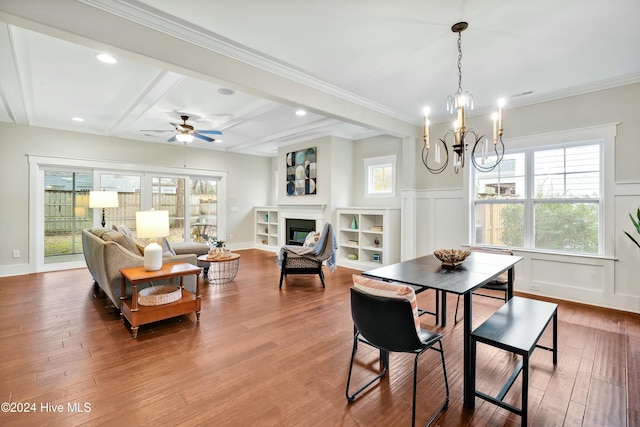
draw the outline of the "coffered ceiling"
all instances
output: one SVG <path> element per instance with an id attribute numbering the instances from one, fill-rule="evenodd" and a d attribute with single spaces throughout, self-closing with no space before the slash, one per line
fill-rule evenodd
<path id="1" fill-rule="evenodd" d="M 444 100 L 457 89 L 457 46 L 451 25 L 464 19 L 470 26 L 462 35 L 463 88 L 473 93 L 476 113 L 487 112 L 499 97 L 507 98 L 507 108 L 640 81 L 640 3 L 636 0 L 535 0 L 396 0 L 392 1 L 234 0 L 0 0 L 0 121 L 168 144 L 173 126 L 184 113 L 195 128 L 222 130 L 221 142 L 210 143 L 197 139 L 188 146 L 270 156 L 276 154 L 278 147 L 327 135 L 356 139 L 379 134 L 402 136 L 418 133 L 423 106 L 430 105 L 434 121 L 448 120 Z M 99 52 L 108 52 L 117 59 L 117 64 L 104 64 L 95 58 Z M 305 116 L 296 115 L 297 110 L 306 110 Z"/>

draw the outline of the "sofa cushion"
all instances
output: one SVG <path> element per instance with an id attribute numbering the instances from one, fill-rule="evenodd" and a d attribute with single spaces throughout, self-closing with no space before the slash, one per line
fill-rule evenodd
<path id="1" fill-rule="evenodd" d="M 388 298 L 403 299 L 408 300 L 411 304 L 415 325 L 418 336 L 420 336 L 420 324 L 418 308 L 416 296 L 414 289 L 409 286 L 391 282 L 384 282 L 379 280 L 371 279 L 358 275 L 352 275 L 354 288 L 369 294 Z"/>
<path id="2" fill-rule="evenodd" d="M 131 237 L 125 235 L 119 232 L 114 230 L 110 230 L 102 234 L 102 239 L 105 241 L 113 241 L 117 243 L 126 249 L 134 254 L 138 255 L 142 255 L 139 249 L 136 241 Z"/>

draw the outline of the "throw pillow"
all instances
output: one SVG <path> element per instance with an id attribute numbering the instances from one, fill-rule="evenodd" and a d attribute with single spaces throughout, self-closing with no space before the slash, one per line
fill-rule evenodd
<path id="1" fill-rule="evenodd" d="M 363 292 L 373 295 L 390 298 L 403 299 L 408 300 L 411 304 L 415 325 L 418 336 L 420 336 L 420 324 L 418 308 L 416 296 L 414 289 L 409 286 L 367 278 L 359 275 L 353 275 L 352 277 L 355 288 Z"/>
<path id="2" fill-rule="evenodd" d="M 124 248 L 133 253 L 137 255 L 142 255 L 134 239 L 121 233 L 114 230 L 103 233 L 102 239 L 106 241 L 113 241 L 117 243 Z"/>
<path id="3" fill-rule="evenodd" d="M 320 232 L 310 232 L 306 237 L 304 243 L 303 242 L 303 247 L 307 247 L 311 248 L 315 247 L 318 241 L 320 236 Z"/>
<path id="4" fill-rule="evenodd" d="M 113 229 L 114 230 L 119 232 L 126 236 L 133 237 L 135 237 L 135 235 L 129 227 L 122 225 L 119 226 L 114 224 L 112 227 Z"/>

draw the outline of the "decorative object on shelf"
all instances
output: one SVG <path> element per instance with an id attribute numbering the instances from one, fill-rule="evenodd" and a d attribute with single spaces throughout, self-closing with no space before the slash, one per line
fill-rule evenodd
<path id="1" fill-rule="evenodd" d="M 383 231 L 383 226 L 375 225 L 370 227 L 370 231 L 381 232 Z"/>
<path id="2" fill-rule="evenodd" d="M 354 246 L 358 246 L 359 242 L 360 241 L 354 240 L 349 240 L 345 243 L 348 245 Z"/>
<path id="3" fill-rule="evenodd" d="M 161 285 L 159 286 L 153 286 L 143 289 L 138 292 L 138 304 L 145 306 L 156 306 L 171 303 L 180 300 L 182 293 L 180 286 L 168 285 Z"/>
<path id="4" fill-rule="evenodd" d="M 267 214 L 265 214 L 265 222 L 268 222 L 269 220 L 269 215 Z"/>
<path id="5" fill-rule="evenodd" d="M 381 243 L 379 238 L 377 237 L 375 238 L 374 239 L 374 245 L 376 248 L 380 247 L 380 245 Z"/>
<path id="6" fill-rule="evenodd" d="M 358 255 L 353 253 L 351 253 L 347 255 L 347 258 L 351 260 L 356 260 L 358 259 Z"/>
<path id="7" fill-rule="evenodd" d="M 637 230 L 638 234 L 640 234 L 640 209 L 639 207 L 636 213 L 637 221 L 630 212 L 629 216 L 632 222 L 636 230 Z M 640 248 L 640 243 L 626 231 L 624 231 L 627 236 Z"/>
<path id="8" fill-rule="evenodd" d="M 468 251 L 457 249 L 443 249 L 441 250 L 435 250 L 434 255 L 437 259 L 441 261 L 443 266 L 446 267 L 453 268 L 459 265 L 469 256 L 470 252 Z"/>
<path id="9" fill-rule="evenodd" d="M 358 229 L 358 225 L 355 215 L 352 220 L 350 228 L 356 230 Z"/>
<path id="10" fill-rule="evenodd" d="M 102 208 L 102 222 L 101 220 L 102 227 L 106 227 L 105 212 L 105 208 L 115 208 L 119 207 L 118 200 L 118 192 L 114 191 L 107 191 L 104 190 L 100 191 L 90 191 L 89 198 L 89 208 Z"/>
<path id="11" fill-rule="evenodd" d="M 457 110 L 457 118 L 452 129 L 447 130 L 443 138 L 436 140 L 432 151 L 430 146 L 429 133 L 429 121 L 428 116 L 430 111 L 427 106 L 424 110 L 424 144 L 422 152 L 422 162 L 430 173 L 439 174 L 445 170 L 449 161 L 449 154 L 447 144 L 447 137 L 453 137 L 453 143 L 451 147 L 453 154 L 453 166 L 456 174 L 464 165 L 467 145 L 472 145 L 471 160 L 475 168 L 482 172 L 490 172 L 502 161 L 504 154 L 504 144 L 502 140 L 503 130 L 503 116 L 504 98 L 498 101 L 499 111 L 492 114 L 493 126 L 493 145 L 490 150 L 488 140 L 474 129 L 465 127 L 465 107 L 473 108 L 473 95 L 466 91 L 462 90 L 461 82 L 462 78 L 462 63 L 461 34 L 468 26 L 468 22 L 458 22 L 452 26 L 451 30 L 458 35 L 458 59 L 457 63 L 458 73 L 458 88 L 456 93 L 447 97 L 447 109 L 450 114 Z M 444 162 L 441 158 L 441 151 L 444 151 Z M 467 143 L 467 137 L 474 138 Z M 475 159 L 477 149 L 479 159 Z M 429 163 L 430 158 L 432 162 L 430 167 Z"/>
<path id="12" fill-rule="evenodd" d="M 314 147 L 287 153 L 286 158 L 286 194 L 289 196 L 316 194 L 317 170 L 317 148 Z"/>
<path id="13" fill-rule="evenodd" d="M 168 211 L 157 211 L 152 210 L 148 211 L 136 211 L 136 233 L 138 237 L 155 239 L 167 236 L 170 234 Z M 144 267 L 146 271 L 155 271 L 162 269 L 162 259 L 163 249 L 155 240 L 144 247 Z"/>
<path id="14" fill-rule="evenodd" d="M 381 263 L 381 254 L 377 253 L 374 253 L 372 259 L 373 257 L 373 262 L 380 263 Z"/>

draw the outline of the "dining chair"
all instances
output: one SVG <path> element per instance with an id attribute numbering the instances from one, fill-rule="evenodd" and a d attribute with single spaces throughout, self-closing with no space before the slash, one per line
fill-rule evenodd
<path id="1" fill-rule="evenodd" d="M 349 403 L 353 402 L 359 394 L 387 373 L 389 366 L 389 352 L 396 352 L 410 353 L 415 354 L 413 376 L 412 426 L 415 426 L 417 381 L 419 356 L 430 349 L 440 353 L 445 389 L 445 399 L 437 411 L 425 425 L 429 426 L 443 410 L 447 408 L 449 399 L 449 390 L 441 335 L 421 328 L 417 316 L 417 308 L 415 302 L 415 294 L 410 287 L 384 283 L 404 290 L 394 292 L 399 296 L 381 296 L 384 292 L 376 290 L 377 296 L 357 288 L 351 288 L 351 309 L 354 326 L 353 346 L 346 388 L 346 396 Z M 363 343 L 378 349 L 380 353 L 381 370 L 375 377 L 350 395 L 349 390 L 358 343 Z M 399 295 L 405 293 L 409 298 Z"/>
<path id="2" fill-rule="evenodd" d="M 475 295 L 502 300 L 506 303 L 507 302 L 508 280 L 508 272 L 504 272 L 495 279 L 480 288 L 491 291 L 498 291 L 502 292 L 502 296 L 498 296 L 486 293 L 476 291 L 472 293 Z M 513 251 L 510 249 L 472 246 L 469 250 L 472 252 L 481 252 L 497 254 L 513 255 Z M 456 308 L 454 316 L 454 324 L 457 324 L 459 320 L 457 317 L 461 295 L 457 295 L 457 299 Z"/>

